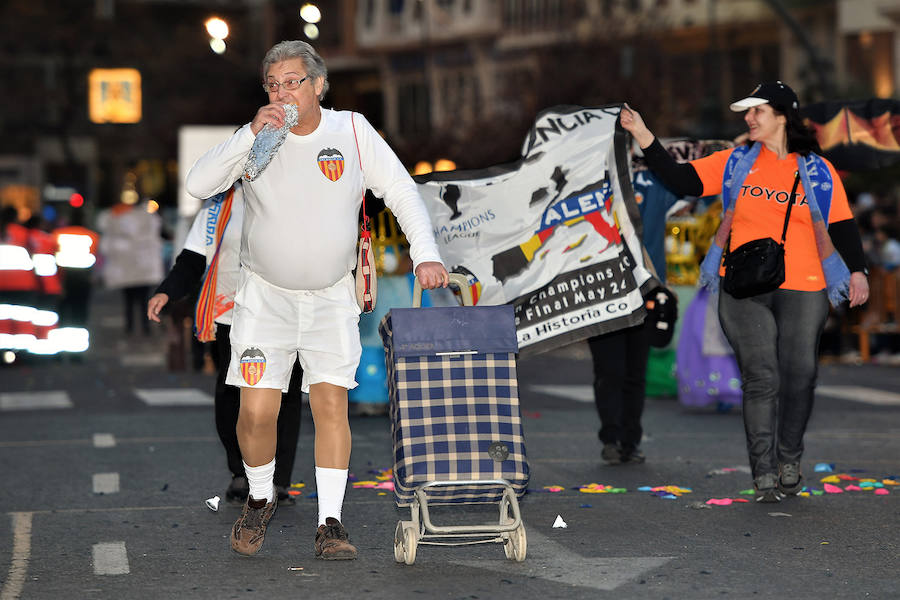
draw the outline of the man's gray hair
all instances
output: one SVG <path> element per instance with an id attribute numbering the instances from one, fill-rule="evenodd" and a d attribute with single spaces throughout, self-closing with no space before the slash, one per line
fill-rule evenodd
<path id="1" fill-rule="evenodd" d="M 310 44 L 299 40 L 291 40 L 278 43 L 269 50 L 263 59 L 261 73 L 263 81 L 265 81 L 267 72 L 273 64 L 287 60 L 299 58 L 304 62 L 307 74 L 311 81 L 319 77 L 323 77 L 323 87 L 319 98 L 321 102 L 329 88 L 328 73 L 323 59 Z"/>

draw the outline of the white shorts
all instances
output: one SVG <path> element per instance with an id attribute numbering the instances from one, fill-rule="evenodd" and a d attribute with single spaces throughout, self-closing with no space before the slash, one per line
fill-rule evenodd
<path id="1" fill-rule="evenodd" d="M 272 285 L 248 270 L 242 268 L 235 297 L 233 320 L 230 335 L 232 355 L 225 383 L 240 387 L 279 389 L 287 391 L 292 368 L 297 354 L 303 370 L 302 390 L 308 393 L 310 385 L 324 382 L 350 389 L 356 388 L 355 376 L 361 356 L 361 346 L 358 327 L 360 310 L 355 297 L 355 280 L 350 273 L 329 288 L 318 290 L 289 290 Z"/>

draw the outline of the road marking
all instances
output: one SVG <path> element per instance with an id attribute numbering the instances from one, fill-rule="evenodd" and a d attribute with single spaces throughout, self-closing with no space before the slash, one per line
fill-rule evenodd
<path id="1" fill-rule="evenodd" d="M 22 392 L 0 393 L 0 409 L 5 411 L 18 410 L 51 409 L 72 408 L 73 406 L 67 391 L 43 391 L 41 392 Z"/>
<path id="2" fill-rule="evenodd" d="M 816 388 L 816 393 L 823 396 L 865 403 L 874 405 L 893 406 L 900 406 L 900 393 L 859 386 L 844 386 L 820 385 Z M 543 394 L 584 403 L 594 403 L 594 393 L 592 385 L 528 385 L 527 389 Z"/>
<path id="3" fill-rule="evenodd" d="M 151 354 L 125 354 L 120 357 L 120 364 L 124 367 L 160 367 L 165 365 L 166 361 L 165 355 L 162 353 L 155 353 Z"/>
<path id="4" fill-rule="evenodd" d="M 117 541 L 115 542 L 107 542 L 94 544 L 92 548 L 93 564 L 94 573 L 97 575 L 120 575 L 130 573 L 125 543 L 124 541 Z"/>
<path id="5" fill-rule="evenodd" d="M 120 438 L 116 439 L 116 444 L 141 444 L 164 443 L 205 442 L 212 442 L 219 443 L 219 438 L 215 436 L 184 436 L 180 437 L 148 437 Z M 91 444 L 91 440 L 83 439 L 78 439 L 74 440 L 46 440 L 4 441 L 0 441 L 0 448 L 21 447 L 81 446 Z"/>
<path id="6" fill-rule="evenodd" d="M 533 530 L 526 530 L 527 556 L 525 562 L 519 563 L 528 575 L 554 582 L 562 582 L 570 585 L 608 591 L 613 590 L 638 577 L 671 561 L 674 557 L 585 557 L 570 551 L 564 546 Z M 496 561 L 480 560 L 452 560 L 456 564 L 508 574 L 517 569 L 507 560 L 503 560 L 503 552 L 501 548 L 500 555 Z"/>
<path id="7" fill-rule="evenodd" d="M 858 386 L 820 385 L 816 387 L 816 394 L 829 397 L 860 402 L 873 405 L 890 406 L 900 406 L 900 393 L 891 392 L 883 390 Z"/>
<path id="8" fill-rule="evenodd" d="M 109 494 L 118 493 L 120 490 L 120 480 L 119 473 L 113 472 L 115 473 L 97 473 L 93 475 L 93 494 Z"/>
<path id="9" fill-rule="evenodd" d="M 13 547 L 10 567 L 5 581 L 0 592 L 0 600 L 14 600 L 18 599 L 23 587 L 28 568 L 31 547 L 32 513 L 28 512 L 17 512 L 11 514 L 13 534 Z"/>
<path id="10" fill-rule="evenodd" d="M 594 403 L 594 393 L 592 385 L 530 385 L 526 388 L 540 393 L 584 403 Z"/>
<path id="11" fill-rule="evenodd" d="M 155 389 L 135 389 L 135 393 L 148 405 L 153 406 L 212 406 L 214 403 L 213 397 L 207 393 L 197 389 L 167 388 L 157 388 Z"/>
<path id="12" fill-rule="evenodd" d="M 116 447 L 116 440 L 113 434 L 105 433 L 94 433 L 93 436 L 93 443 L 94 447 L 101 448 Z"/>

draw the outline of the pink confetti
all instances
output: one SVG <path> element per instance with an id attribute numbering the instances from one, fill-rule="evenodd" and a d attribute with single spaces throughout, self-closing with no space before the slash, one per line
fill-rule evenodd
<path id="1" fill-rule="evenodd" d="M 861 491 L 862 488 L 858 486 L 854 485 L 849 485 L 845 487 L 846 492 L 847 491 Z"/>
<path id="2" fill-rule="evenodd" d="M 827 483 L 824 484 L 824 489 L 826 493 L 833 493 L 831 494 L 843 493 L 844 490 L 837 486 Z"/>
<path id="3" fill-rule="evenodd" d="M 706 504 L 709 505 L 727 506 L 732 504 L 733 500 L 730 498 L 712 498 L 707 500 Z"/>
<path id="4" fill-rule="evenodd" d="M 888 490 L 884 488 L 876 488 L 874 492 L 877 495 L 886 495 L 890 494 L 889 490 Z"/>

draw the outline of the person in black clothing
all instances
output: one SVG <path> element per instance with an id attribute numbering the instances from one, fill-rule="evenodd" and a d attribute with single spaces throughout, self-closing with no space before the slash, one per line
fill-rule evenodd
<path id="1" fill-rule="evenodd" d="M 185 246 L 177 258 L 170 272 L 148 301 L 147 318 L 158 323 L 160 311 L 171 301 L 175 302 L 191 293 L 202 283 L 196 319 L 197 338 L 202 341 L 211 340 L 217 370 L 215 393 L 215 417 L 217 432 L 225 450 L 232 481 L 225 493 L 229 502 L 243 504 L 247 499 L 249 488 L 236 432 L 236 428 L 240 407 L 240 388 L 225 383 L 231 356 L 230 334 L 232 309 L 239 268 L 240 235 L 243 217 L 243 197 L 240 185 L 236 184 L 230 193 L 211 199 L 198 214 L 185 242 Z M 300 429 L 302 369 L 298 361 L 294 364 L 287 392 L 283 393 L 277 423 L 276 463 L 274 481 L 280 504 L 293 504 L 293 498 L 288 494 Z"/>
<path id="2" fill-rule="evenodd" d="M 588 342 L 592 357 L 594 378 L 594 398 L 601 424 L 598 436 L 603 445 L 600 458 L 607 464 L 637 464 L 645 462 L 645 456 L 639 447 L 643 433 L 641 421 L 645 398 L 646 374 L 650 348 L 650 323 L 648 318 L 643 323 L 629 328 L 590 338 Z"/>

